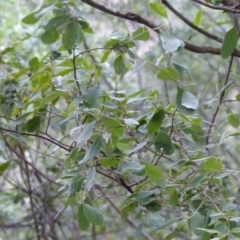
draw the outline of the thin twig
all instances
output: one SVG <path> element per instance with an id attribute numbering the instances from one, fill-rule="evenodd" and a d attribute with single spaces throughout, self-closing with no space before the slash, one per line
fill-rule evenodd
<path id="1" fill-rule="evenodd" d="M 82 95 L 79 83 L 77 77 L 77 72 L 76 59 L 77 57 L 75 53 L 75 46 L 73 49 L 73 67 L 74 77 L 78 90 L 80 97 Z"/>
<path id="2" fill-rule="evenodd" d="M 216 119 L 218 113 L 220 109 L 221 104 L 222 106 L 224 96 L 225 94 L 226 89 L 224 90 L 223 90 L 221 94 L 219 99 L 219 103 L 214 113 L 210 124 L 209 127 L 208 132 L 207 130 L 206 145 L 210 144 L 209 143 L 209 142 L 211 131 Z M 228 83 L 231 70 L 231 69 L 233 62 L 234 56 L 231 56 L 231 58 L 229 62 L 229 65 L 227 73 L 225 80 L 224 86 L 226 86 Z"/>

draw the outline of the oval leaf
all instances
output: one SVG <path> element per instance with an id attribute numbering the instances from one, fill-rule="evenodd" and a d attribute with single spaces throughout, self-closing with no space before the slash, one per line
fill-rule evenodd
<path id="1" fill-rule="evenodd" d="M 127 70 L 126 66 L 125 65 L 124 60 L 122 55 L 120 55 L 115 59 L 114 64 L 114 69 L 116 73 L 116 74 L 120 75 L 124 74 Z"/>
<path id="2" fill-rule="evenodd" d="M 221 51 L 221 55 L 223 59 L 225 59 L 229 57 L 234 51 L 236 47 L 238 40 L 238 35 L 237 31 L 235 27 L 234 27 L 228 31 L 225 35 L 223 41 Z"/>
<path id="3" fill-rule="evenodd" d="M 161 110 L 156 112 L 153 116 L 149 122 L 148 127 L 148 132 L 149 134 L 153 134 L 158 131 L 163 121 L 165 114 L 165 113 L 161 108 Z"/>
<path id="4" fill-rule="evenodd" d="M 173 81 L 177 79 L 178 78 L 178 74 L 177 71 L 176 71 L 172 68 L 170 67 L 166 67 L 168 68 L 165 68 L 161 70 L 160 71 L 157 76 L 158 78 L 163 80 L 166 81 Z"/>
<path id="5" fill-rule="evenodd" d="M 151 181 L 155 183 L 156 185 L 160 185 L 159 186 L 164 188 L 166 184 L 164 176 L 164 174 L 160 168 L 150 163 L 144 162 L 146 163 L 144 163 L 147 176 L 149 177 Z"/>
<path id="6" fill-rule="evenodd" d="M 155 139 L 154 142 L 155 149 L 159 152 L 161 152 L 161 149 L 163 149 L 164 153 L 167 154 L 171 155 L 174 151 L 174 149 L 170 138 L 166 133 L 161 130 L 160 130 Z"/>
<path id="7" fill-rule="evenodd" d="M 103 217 L 102 212 L 101 214 L 98 210 L 87 204 L 84 204 L 83 209 L 84 215 L 90 224 L 91 223 L 92 223 L 96 225 L 102 225 L 103 223 Z"/>

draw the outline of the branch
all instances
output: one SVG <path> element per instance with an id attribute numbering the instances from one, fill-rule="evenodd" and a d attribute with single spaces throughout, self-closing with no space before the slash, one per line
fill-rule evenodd
<path id="1" fill-rule="evenodd" d="M 171 11 L 177 16 L 190 27 L 195 30 L 211 39 L 212 39 L 221 43 L 223 40 L 223 39 L 215 35 L 209 33 L 201 28 L 198 27 L 191 22 L 187 19 L 171 5 L 168 1 L 169 0 L 162 0 L 162 3 Z"/>
<path id="2" fill-rule="evenodd" d="M 36 134 L 28 133 L 15 130 L 3 128 L 0 129 L 0 130 L 8 132 L 11 132 L 16 133 L 22 135 L 31 136 L 41 138 L 52 143 L 69 152 L 71 151 L 71 148 L 70 147 L 66 147 L 61 144 L 55 140 L 53 140 L 44 136 Z"/>
<path id="3" fill-rule="evenodd" d="M 138 14 L 130 12 L 122 13 L 124 12 L 114 11 L 106 7 L 103 5 L 96 2 L 92 0 L 80 0 L 83 2 L 101 11 L 117 17 L 132 21 L 137 22 L 146 26 L 153 30 L 157 33 L 160 34 L 161 32 L 158 26 L 149 20 L 145 18 Z M 219 48 L 215 48 L 202 46 L 201 47 L 191 44 L 187 42 L 184 42 L 185 44 L 184 48 L 192 52 L 199 53 L 208 53 L 216 55 L 220 55 L 220 50 Z M 236 50 L 235 50 L 232 55 L 233 56 L 240 57 L 240 51 Z"/>
<path id="4" fill-rule="evenodd" d="M 200 0 L 192 0 L 192 1 L 207 7 L 215 10 L 219 10 L 235 13 L 240 13 L 240 9 L 232 8 L 235 6 L 231 7 L 221 6 L 217 6 L 204 2 L 203 2 Z"/>
<path id="5" fill-rule="evenodd" d="M 214 113 L 208 130 L 206 140 L 206 145 L 208 145 L 211 131 L 216 119 L 218 113 L 220 109 L 221 104 L 222 106 L 224 96 L 225 94 L 226 89 L 224 90 L 223 90 L 221 94 L 219 99 L 219 103 Z M 225 80 L 224 86 L 226 86 L 228 83 L 231 70 L 231 69 L 233 62 L 234 56 L 232 56 L 230 60 L 227 74 Z"/>

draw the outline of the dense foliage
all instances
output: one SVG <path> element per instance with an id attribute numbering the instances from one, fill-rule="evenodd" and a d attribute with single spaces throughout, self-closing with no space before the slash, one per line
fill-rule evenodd
<path id="1" fill-rule="evenodd" d="M 8 31 L 0 31 L 1 42 L 0 57 L 1 81 L 0 104 L 0 179 L 1 183 L 0 210 L 1 239 L 166 239 L 240 239 L 239 176 L 239 128 L 240 122 L 239 105 L 240 97 L 238 80 L 240 68 L 238 42 L 240 28 L 238 1 L 189 0 L 183 1 L 107 1 L 100 3 L 90 0 L 70 0 L 66 1 L 44 0 L 41 7 L 33 1 L 28 2 L 28 9 L 20 6 L 21 14 L 14 13 L 21 18 L 21 23 L 14 29 L 14 15 L 8 20 L 9 3 L 1 7 L 6 10 L 3 20 L 9 23 Z"/>

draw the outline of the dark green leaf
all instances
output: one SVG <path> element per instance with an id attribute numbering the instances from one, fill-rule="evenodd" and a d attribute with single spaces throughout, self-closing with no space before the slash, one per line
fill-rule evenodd
<path id="1" fill-rule="evenodd" d="M 37 130 L 41 123 L 41 116 L 36 116 L 31 119 L 27 121 L 26 126 L 26 130 L 29 132 L 33 132 Z"/>
<path id="2" fill-rule="evenodd" d="M 156 166 L 153 165 L 153 164 L 145 162 L 146 163 L 144 163 L 147 176 L 149 177 L 151 181 L 163 188 L 164 188 L 166 184 L 164 174 L 160 168 Z"/>
<path id="3" fill-rule="evenodd" d="M 153 134 L 158 131 L 161 126 L 162 123 L 165 116 L 165 112 L 161 109 L 162 110 L 157 111 L 153 116 L 149 122 L 148 127 L 148 134 Z"/>
<path id="4" fill-rule="evenodd" d="M 2 175 L 5 170 L 7 170 L 10 165 L 11 161 L 7 161 L 3 163 L 0 163 L 0 177 Z"/>
<path id="5" fill-rule="evenodd" d="M 94 106 L 99 99 L 99 98 L 101 94 L 101 89 L 99 85 L 95 85 L 95 86 L 88 88 L 86 94 L 84 95 L 84 99 L 86 103 L 86 105 L 90 108 Z"/>
<path id="6" fill-rule="evenodd" d="M 174 150 L 174 148 L 171 141 L 170 137 L 164 132 L 161 130 L 160 130 L 155 139 L 154 142 L 155 149 L 160 153 L 162 148 L 165 154 L 169 154 L 169 155 L 173 154 Z"/>
<path id="7" fill-rule="evenodd" d="M 102 146 L 102 137 L 100 136 L 98 136 L 92 145 L 89 149 L 84 157 L 80 162 L 81 164 L 84 163 L 85 163 L 93 159 L 93 157 L 97 155 L 100 151 Z"/>
<path id="8" fill-rule="evenodd" d="M 116 74 L 120 75 L 124 74 L 127 70 L 126 66 L 125 65 L 124 60 L 122 55 L 120 55 L 115 59 L 114 64 L 114 69 L 116 73 Z"/>
<path id="9" fill-rule="evenodd" d="M 231 29 L 225 34 L 224 39 L 222 44 L 221 53 L 222 58 L 225 59 L 229 57 L 233 52 L 235 49 L 237 45 L 238 39 L 238 33 L 235 27 L 234 27 Z"/>
<path id="10" fill-rule="evenodd" d="M 44 44 L 51 44 L 57 41 L 59 37 L 59 33 L 55 28 L 54 30 L 46 31 L 41 35 L 41 39 Z"/>
<path id="11" fill-rule="evenodd" d="M 51 19 L 50 19 L 46 26 L 43 28 L 47 31 L 58 30 L 58 28 L 64 25 L 68 25 L 67 24 L 70 18 L 70 16 L 66 15 L 62 15 L 60 16 L 55 17 Z"/>
<path id="12" fill-rule="evenodd" d="M 83 230 L 83 231 L 88 229 L 90 225 L 90 224 L 84 214 L 84 206 L 85 205 L 81 204 L 78 209 L 77 218 L 78 216 L 78 225 L 81 230 Z"/>
<path id="13" fill-rule="evenodd" d="M 90 224 L 91 223 L 92 223 L 96 225 L 102 225 L 103 223 L 103 217 L 102 212 L 101 214 L 98 210 L 87 204 L 84 204 L 84 210 L 83 208 L 84 215 Z"/>
<path id="14" fill-rule="evenodd" d="M 228 121 L 231 126 L 235 128 L 239 128 L 238 127 L 240 124 L 240 114 L 231 114 L 229 115 L 228 116 Z"/>
<path id="15" fill-rule="evenodd" d="M 82 35 L 80 33 L 80 28 L 77 22 L 77 21 L 73 20 L 75 21 L 70 22 L 67 26 L 63 34 L 62 41 L 63 46 L 68 50 L 70 50 L 78 43 L 82 40 Z"/>
<path id="16" fill-rule="evenodd" d="M 69 187 L 68 194 L 68 198 L 70 198 L 76 196 L 76 194 L 80 191 L 84 181 L 84 178 L 76 178 L 78 179 L 73 179 L 70 184 Z"/>

